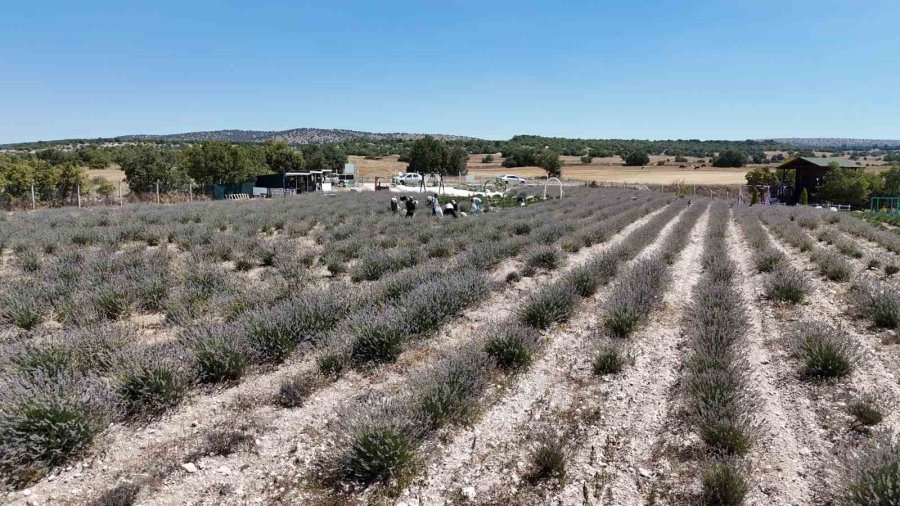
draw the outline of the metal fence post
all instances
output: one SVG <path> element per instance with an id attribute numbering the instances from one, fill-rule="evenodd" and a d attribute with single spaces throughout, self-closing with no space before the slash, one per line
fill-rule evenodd
<path id="1" fill-rule="evenodd" d="M 31 182 L 31 192 L 32 210 L 34 210 L 36 206 L 35 198 L 34 181 L 33 179 Z"/>
<path id="2" fill-rule="evenodd" d="M 77 199 L 78 207 L 81 208 L 82 206 L 81 196 L 80 189 L 80 183 L 79 183 L 77 184 L 76 185 Z"/>
<path id="3" fill-rule="evenodd" d="M 121 207 L 123 204 L 123 200 L 122 191 L 121 187 L 122 183 L 120 180 L 118 183 L 119 204 Z"/>
<path id="4" fill-rule="evenodd" d="M 156 196 L 157 204 L 160 204 L 160 196 L 159 185 L 160 181 L 158 179 L 156 182 Z"/>

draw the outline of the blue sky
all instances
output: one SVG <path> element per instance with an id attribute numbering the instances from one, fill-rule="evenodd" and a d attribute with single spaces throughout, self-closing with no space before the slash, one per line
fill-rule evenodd
<path id="1" fill-rule="evenodd" d="M 743 139 L 787 136 L 900 138 L 900 32 L 900 1 L 853 1 L 605 1 L 506 2 L 479 1 L 183 2 L 50 2 L 9 2 L 3 7 L 0 56 L 0 143 L 141 133 L 170 133 L 231 128 L 273 130 L 301 127 L 344 128 L 373 131 L 449 133 L 499 139 L 522 133 L 574 137 Z"/>

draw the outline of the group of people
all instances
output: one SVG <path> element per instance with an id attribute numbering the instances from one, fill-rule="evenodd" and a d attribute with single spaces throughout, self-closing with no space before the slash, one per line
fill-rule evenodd
<path id="1" fill-rule="evenodd" d="M 432 216 L 441 217 L 447 215 L 457 219 L 462 214 L 459 208 L 459 204 L 455 200 L 451 200 L 442 208 L 436 193 L 428 198 L 428 204 L 431 209 Z M 396 214 L 403 211 L 405 217 L 413 217 L 418 206 L 418 201 L 409 196 L 403 195 L 398 198 L 393 196 L 390 202 L 390 206 L 392 213 Z M 483 211 L 483 201 L 478 197 L 472 197 L 470 200 L 472 214 L 481 214 Z"/>
<path id="2" fill-rule="evenodd" d="M 391 200 L 390 205 L 392 213 L 396 214 L 402 210 L 404 212 L 404 216 L 409 217 L 414 216 L 416 209 L 418 205 L 418 201 L 404 195 L 400 197 L 399 202 L 396 197 L 392 197 Z"/>

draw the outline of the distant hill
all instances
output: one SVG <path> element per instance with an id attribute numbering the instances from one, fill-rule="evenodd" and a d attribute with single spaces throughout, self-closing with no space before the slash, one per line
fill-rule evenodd
<path id="1" fill-rule="evenodd" d="M 225 130 L 159 135 L 128 135 L 115 138 L 122 141 L 135 141 L 144 140 L 185 142 L 211 140 L 221 140 L 233 142 L 253 142 L 282 141 L 294 144 L 317 144 L 364 140 L 378 141 L 383 140 L 414 140 L 424 137 L 429 134 L 407 133 L 378 133 L 339 129 L 298 128 L 281 131 Z M 430 134 L 435 138 L 443 140 L 472 140 L 473 138 L 464 136 L 437 134 Z"/>
<path id="2" fill-rule="evenodd" d="M 862 149 L 885 148 L 893 149 L 900 148 L 900 140 L 882 139 L 865 139 L 843 138 L 779 138 L 774 141 L 802 148 L 849 149 Z"/>

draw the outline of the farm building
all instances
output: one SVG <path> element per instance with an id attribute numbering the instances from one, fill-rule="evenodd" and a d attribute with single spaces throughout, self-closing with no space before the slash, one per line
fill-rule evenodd
<path id="1" fill-rule="evenodd" d="M 331 170 L 312 170 L 305 172 L 291 172 L 261 175 L 257 176 L 254 181 L 234 184 L 219 184 L 213 185 L 212 194 L 214 200 L 246 196 L 246 198 L 255 197 L 267 197 L 289 195 L 317 191 L 329 191 L 331 187 Z"/>
<path id="2" fill-rule="evenodd" d="M 777 168 L 783 171 L 789 169 L 795 170 L 793 189 L 785 200 L 792 205 L 797 203 L 803 190 L 806 189 L 812 200 L 817 187 L 823 183 L 831 164 L 837 163 L 842 168 L 848 168 L 857 169 L 862 167 L 859 163 L 849 160 L 838 158 L 800 157 L 787 161 Z"/>
<path id="3" fill-rule="evenodd" d="M 329 190 L 330 186 L 329 177 L 332 171 L 327 170 L 313 170 L 305 172 L 291 172 L 272 174 L 257 176 L 255 186 L 258 188 L 264 188 L 268 189 L 267 196 L 291 194 L 310 192 L 321 190 Z"/>

